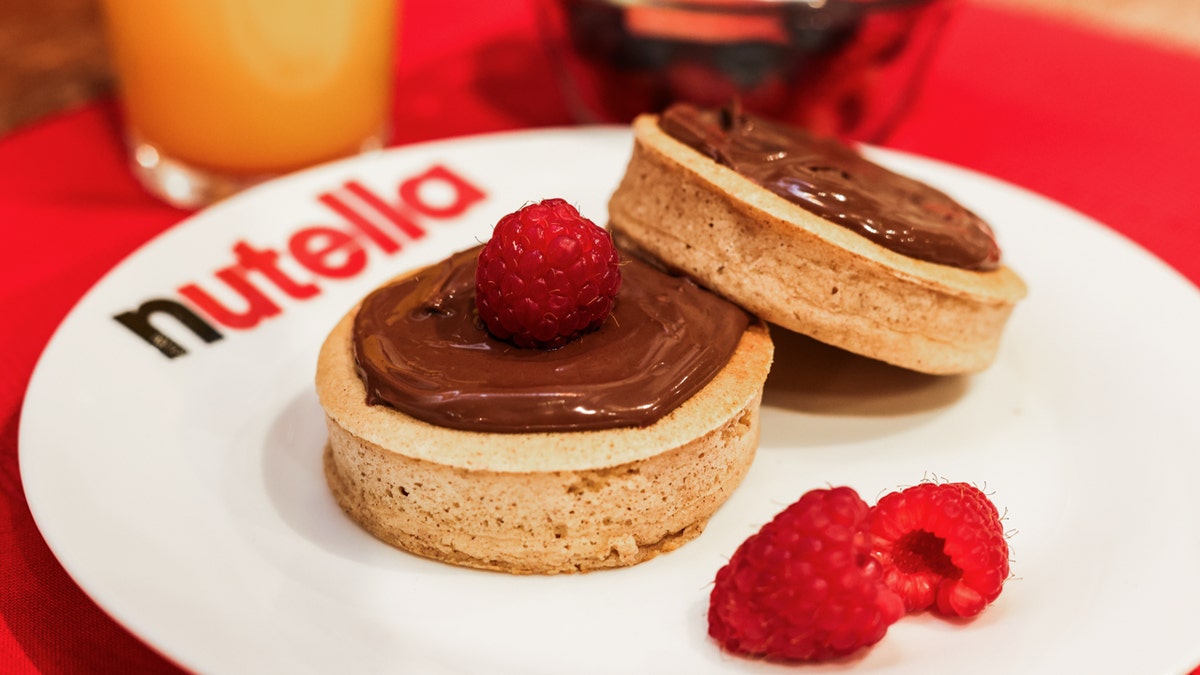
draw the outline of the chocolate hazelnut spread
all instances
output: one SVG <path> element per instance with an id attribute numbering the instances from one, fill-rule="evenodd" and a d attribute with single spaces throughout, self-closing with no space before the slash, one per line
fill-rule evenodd
<path id="1" fill-rule="evenodd" d="M 473 248 L 373 292 L 363 302 L 354 321 L 354 357 L 371 405 L 386 405 L 423 421 L 449 428 L 500 433 L 585 430 L 648 425 L 661 418 L 705 386 L 731 357 L 751 320 L 744 310 L 680 277 L 668 276 L 635 259 L 622 261 L 623 283 L 611 316 L 601 327 L 555 350 L 520 348 L 490 336 L 474 311 L 475 264 L 480 249 Z"/>
<path id="2" fill-rule="evenodd" d="M 885 169 L 835 139 L 816 137 L 802 130 L 743 113 L 732 106 L 720 109 L 702 109 L 684 103 L 665 110 L 658 123 L 664 132 L 772 192 L 821 217 L 849 229 L 886 248 L 915 259 L 977 271 L 993 270 L 999 266 L 1000 252 L 990 227 L 979 217 L 943 193 L 923 183 Z"/>

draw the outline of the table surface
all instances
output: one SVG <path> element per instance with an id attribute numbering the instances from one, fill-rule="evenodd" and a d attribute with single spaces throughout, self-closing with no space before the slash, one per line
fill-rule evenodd
<path id="1" fill-rule="evenodd" d="M 113 84 L 103 36 L 98 0 L 6 0 L 0 4 L 0 134 L 61 110 L 73 108 L 106 94 Z M 982 0 L 982 4 L 1031 12 L 1116 35 L 1151 41 L 1175 49 L 1200 53 L 1200 3 L 1193 0 Z"/>
<path id="2" fill-rule="evenodd" d="M 0 673 L 177 672 L 175 667 L 107 617 L 65 573 L 37 532 L 23 495 L 16 458 L 21 399 L 38 356 L 60 320 L 87 289 L 140 244 L 189 215 L 145 196 L 124 167 L 94 0 L 6 0 L 0 4 L 0 223 L 0 313 L 6 320 L 0 339 L 0 581 Z M 951 21 L 925 88 L 886 145 L 979 170 L 1046 195 L 1091 216 L 1154 253 L 1193 283 L 1200 283 L 1200 201 L 1194 157 L 1200 156 L 1200 3 L 1190 0 L 969 0 Z M 553 98 L 532 101 L 522 93 L 531 83 L 551 87 L 552 74 L 537 45 L 532 9 L 524 3 L 472 3 L 467 0 L 408 0 L 395 85 L 402 101 L 394 116 L 398 144 L 476 133 L 570 124 L 565 106 Z M 430 31 L 425 27 L 448 25 L 453 16 L 454 32 Z"/>

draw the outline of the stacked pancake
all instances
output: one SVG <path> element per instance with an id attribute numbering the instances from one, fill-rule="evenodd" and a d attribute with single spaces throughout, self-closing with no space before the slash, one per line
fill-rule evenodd
<path id="1" fill-rule="evenodd" d="M 660 116 L 646 115 L 634 121 L 635 146 L 627 171 L 609 204 L 610 226 L 619 245 L 639 250 L 735 302 L 766 321 L 859 354 L 913 370 L 935 374 L 971 373 L 984 369 L 994 360 L 1003 328 L 1016 302 L 1026 294 L 1024 282 L 1002 262 L 990 228 L 977 216 L 940 191 L 869 162 L 850 147 L 733 110 L 702 110 L 679 104 Z"/>

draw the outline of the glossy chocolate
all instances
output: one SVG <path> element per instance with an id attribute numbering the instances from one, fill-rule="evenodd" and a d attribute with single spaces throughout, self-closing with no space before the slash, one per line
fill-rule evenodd
<path id="1" fill-rule="evenodd" d="M 702 109 L 686 104 L 674 105 L 661 115 L 659 125 L 667 134 L 808 211 L 851 230 L 884 247 L 911 258 L 982 272 L 999 267 L 1000 253 L 991 229 L 983 220 L 945 194 L 925 184 L 879 166 L 835 139 L 816 137 L 800 129 L 775 123 L 731 108 Z"/>
<path id="2" fill-rule="evenodd" d="M 385 405 L 432 424 L 455 429 L 502 433 L 587 430 L 648 425 L 658 420 L 703 388 L 727 362 L 751 320 L 744 310 L 682 278 L 666 275 L 637 260 L 622 260 L 623 283 L 611 316 L 601 327 L 555 350 L 523 349 L 490 336 L 474 312 L 475 267 L 479 248 L 459 253 L 414 275 L 379 288 L 364 300 L 354 321 L 354 355 L 369 405 Z"/>

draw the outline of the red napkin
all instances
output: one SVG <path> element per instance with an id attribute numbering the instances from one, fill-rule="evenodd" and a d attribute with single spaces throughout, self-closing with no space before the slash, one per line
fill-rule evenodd
<path id="1" fill-rule="evenodd" d="M 1200 285 L 1200 228 L 1195 221 L 1200 209 L 1200 167 L 1194 159 L 1200 155 L 1200 55 L 1121 40 L 1025 15 L 967 6 L 952 23 L 923 93 L 888 145 L 969 167 L 1033 190 L 1087 214 L 1135 240 Z"/>
<path id="2" fill-rule="evenodd" d="M 1041 19 L 967 4 L 952 21 L 923 93 L 888 145 L 977 169 L 1042 193 L 1089 214 L 1147 247 L 1196 282 L 1200 282 L 1200 228 L 1192 222 L 1200 207 L 1193 157 L 1199 156 L 1200 58 Z M 45 122 L 0 140 L 0 218 L 5 236 L 0 254 L 0 403 L 0 673 L 173 672 L 177 669 L 108 618 L 67 576 L 36 531 L 20 485 L 16 449 L 20 402 L 39 352 L 71 305 L 102 275 L 136 247 L 186 215 L 143 194 L 126 171 L 112 103 L 104 102 Z M 396 143 L 405 143 L 464 134 L 570 123 L 564 105 L 555 97 L 552 73 L 537 42 L 533 6 L 523 3 L 414 0 L 405 3 L 397 84 Z"/>

